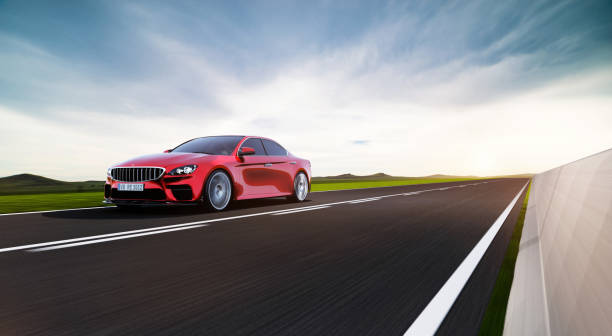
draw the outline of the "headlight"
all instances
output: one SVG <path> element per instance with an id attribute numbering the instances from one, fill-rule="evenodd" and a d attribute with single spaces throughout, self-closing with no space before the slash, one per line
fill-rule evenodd
<path id="1" fill-rule="evenodd" d="M 108 168 L 107 171 L 107 177 L 111 177 L 112 179 L 111 171 L 112 173 L 112 168 Z"/>
<path id="2" fill-rule="evenodd" d="M 185 166 L 179 167 L 172 170 L 167 174 L 169 175 L 185 175 L 193 173 L 197 168 L 197 165 L 187 165 Z"/>

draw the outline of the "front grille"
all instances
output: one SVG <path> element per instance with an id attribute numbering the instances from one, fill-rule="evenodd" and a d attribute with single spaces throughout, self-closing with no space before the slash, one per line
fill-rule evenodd
<path id="1" fill-rule="evenodd" d="M 156 180 L 160 178 L 164 174 L 165 170 L 164 168 L 154 167 L 121 167 L 117 168 L 111 168 L 111 176 L 114 180 L 122 182 L 142 182 Z"/>
<path id="2" fill-rule="evenodd" d="M 166 200 L 166 195 L 162 189 L 146 189 L 143 191 L 120 191 L 114 187 L 111 192 L 111 198 L 116 199 L 121 199 L 144 200 Z"/>

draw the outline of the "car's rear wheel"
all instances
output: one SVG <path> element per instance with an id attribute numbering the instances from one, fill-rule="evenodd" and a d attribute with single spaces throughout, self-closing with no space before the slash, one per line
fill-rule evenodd
<path id="1" fill-rule="evenodd" d="M 223 170 L 217 170 L 212 173 L 207 180 L 203 194 L 202 201 L 206 207 L 218 211 L 220 211 L 226 208 L 231 200 L 232 192 L 231 182 L 229 176 Z"/>
<path id="2" fill-rule="evenodd" d="M 293 195 L 289 198 L 297 202 L 301 202 L 305 200 L 308 194 L 309 190 L 308 180 L 306 174 L 300 171 L 296 176 L 294 180 L 294 188 Z"/>

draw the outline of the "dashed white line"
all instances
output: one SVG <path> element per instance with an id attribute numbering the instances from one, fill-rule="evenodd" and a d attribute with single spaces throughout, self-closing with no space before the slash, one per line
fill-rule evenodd
<path id="1" fill-rule="evenodd" d="M 506 219 L 522 193 L 527 186 L 528 182 L 518 193 L 472 250 L 421 313 L 404 334 L 404 336 L 411 336 L 434 335 L 437 330 L 478 264 Z"/>

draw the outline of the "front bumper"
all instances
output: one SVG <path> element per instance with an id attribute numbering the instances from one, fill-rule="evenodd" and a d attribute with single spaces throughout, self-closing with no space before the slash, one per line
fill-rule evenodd
<path id="1" fill-rule="evenodd" d="M 136 200 L 120 200 L 116 199 L 110 200 L 112 199 L 105 198 L 102 202 L 103 204 L 126 205 L 152 206 L 190 206 L 199 205 L 200 203 L 196 201 L 182 201 L 178 202 L 172 201 L 158 201 Z"/>
<path id="2" fill-rule="evenodd" d="M 144 184 L 144 191 L 118 191 L 118 185 L 125 182 L 120 182 L 107 178 L 105 186 L 105 203 L 122 204 L 183 204 L 196 203 L 200 197 L 203 181 L 195 175 L 189 175 L 180 177 L 170 176 L 164 176 L 156 181 L 134 182 L 128 182 L 132 183 Z"/>

